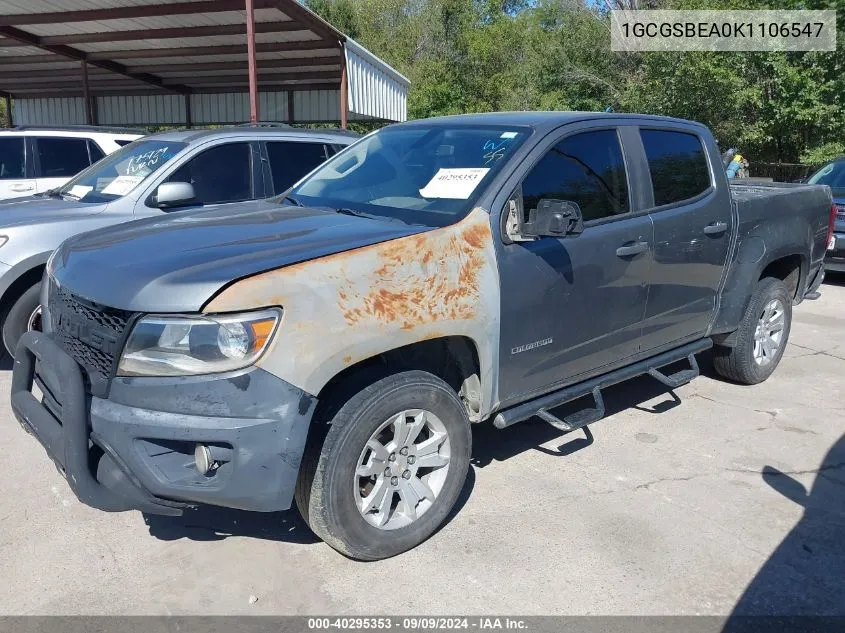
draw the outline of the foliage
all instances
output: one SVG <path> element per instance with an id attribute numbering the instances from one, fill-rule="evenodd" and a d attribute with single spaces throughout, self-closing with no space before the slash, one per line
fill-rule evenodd
<path id="1" fill-rule="evenodd" d="M 415 118 L 476 111 L 545 109 L 554 110 L 613 110 L 661 114 L 697 120 L 711 126 L 722 148 L 736 147 L 753 162 L 801 160 L 816 164 L 845 150 L 845 49 L 841 44 L 835 53 L 611 53 L 610 46 L 609 9 L 618 7 L 681 8 L 774 8 L 839 9 L 838 41 L 845 41 L 845 0 L 308 0 L 309 7 L 410 78 L 409 115 Z"/>

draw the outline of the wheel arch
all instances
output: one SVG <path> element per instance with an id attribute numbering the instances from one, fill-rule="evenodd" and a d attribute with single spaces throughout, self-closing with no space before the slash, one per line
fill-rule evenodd
<path id="1" fill-rule="evenodd" d="M 19 299 L 28 288 L 42 280 L 50 252 L 46 252 L 32 256 L 18 263 L 7 272 L 0 283 L 0 326 L 14 303 Z"/>
<path id="2" fill-rule="evenodd" d="M 758 262 L 743 262 L 740 257 L 733 265 L 734 271 L 722 295 L 718 313 L 711 332 L 717 344 L 729 347 L 735 344 L 735 333 L 749 304 L 756 285 L 765 277 L 773 277 L 784 282 L 793 298 L 793 305 L 801 302 L 809 270 L 809 262 L 807 256 L 793 248 L 770 252 L 764 251 Z"/>
<path id="3" fill-rule="evenodd" d="M 433 338 L 385 350 L 348 366 L 329 379 L 317 393 L 319 419 L 330 420 L 333 414 L 332 408 L 338 408 L 349 397 L 366 386 L 388 375 L 411 370 L 422 370 L 437 376 L 450 385 L 464 402 L 471 420 L 476 422 L 481 419 L 485 405 L 489 405 L 488 395 L 492 386 L 484 382 L 483 360 L 477 342 L 468 336 L 454 335 Z"/>

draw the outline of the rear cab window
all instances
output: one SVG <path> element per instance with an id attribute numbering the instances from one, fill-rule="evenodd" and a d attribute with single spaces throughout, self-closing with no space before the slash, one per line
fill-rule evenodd
<path id="1" fill-rule="evenodd" d="M 684 202 L 697 197 L 709 190 L 712 185 L 709 165 L 702 141 L 699 136 L 692 133 L 670 130 L 645 129 L 641 127 L 640 133 L 649 167 L 654 197 L 654 206 L 659 207 Z"/>

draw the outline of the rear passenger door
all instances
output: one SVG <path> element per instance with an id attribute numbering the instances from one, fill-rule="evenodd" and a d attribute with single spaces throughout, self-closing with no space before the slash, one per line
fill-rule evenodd
<path id="1" fill-rule="evenodd" d="M 334 149 L 329 143 L 306 141 L 294 141 L 269 141 L 265 142 L 266 154 L 270 174 L 265 174 L 265 179 L 272 184 L 272 192 L 268 190 L 268 196 L 280 194 L 288 189 L 300 179 L 325 161 L 335 153 Z"/>
<path id="2" fill-rule="evenodd" d="M 649 279 L 649 294 L 643 330 L 643 350 L 652 350 L 699 337 L 706 332 L 715 308 L 716 297 L 724 270 L 732 233 L 731 199 L 727 187 L 716 187 L 715 170 L 722 169 L 721 162 L 707 152 L 703 137 L 692 127 L 674 128 L 662 126 L 658 128 L 641 126 L 639 132 L 651 179 L 652 198 L 649 212 L 654 225 L 654 260 Z"/>
<path id="3" fill-rule="evenodd" d="M 27 144 L 24 136 L 2 136 L 0 140 L 0 200 L 25 196 L 36 193 L 36 186 L 32 166 L 27 164 Z"/>
<path id="4" fill-rule="evenodd" d="M 88 140 L 84 138 L 72 137 L 34 137 L 34 149 L 36 176 L 36 187 L 38 194 L 62 185 L 93 162 L 90 153 Z M 97 161 L 102 155 L 101 151 L 96 158 Z"/>

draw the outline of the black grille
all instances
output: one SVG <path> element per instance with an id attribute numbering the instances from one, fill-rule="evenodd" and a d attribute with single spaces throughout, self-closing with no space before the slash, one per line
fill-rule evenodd
<path id="1" fill-rule="evenodd" d="M 131 313 L 98 305 L 75 296 L 57 284 L 51 278 L 48 297 L 48 305 L 53 336 L 58 343 L 84 370 L 86 377 L 86 386 L 91 394 L 100 397 L 107 397 L 109 385 L 119 351 L 118 347 L 121 341 Z"/>

